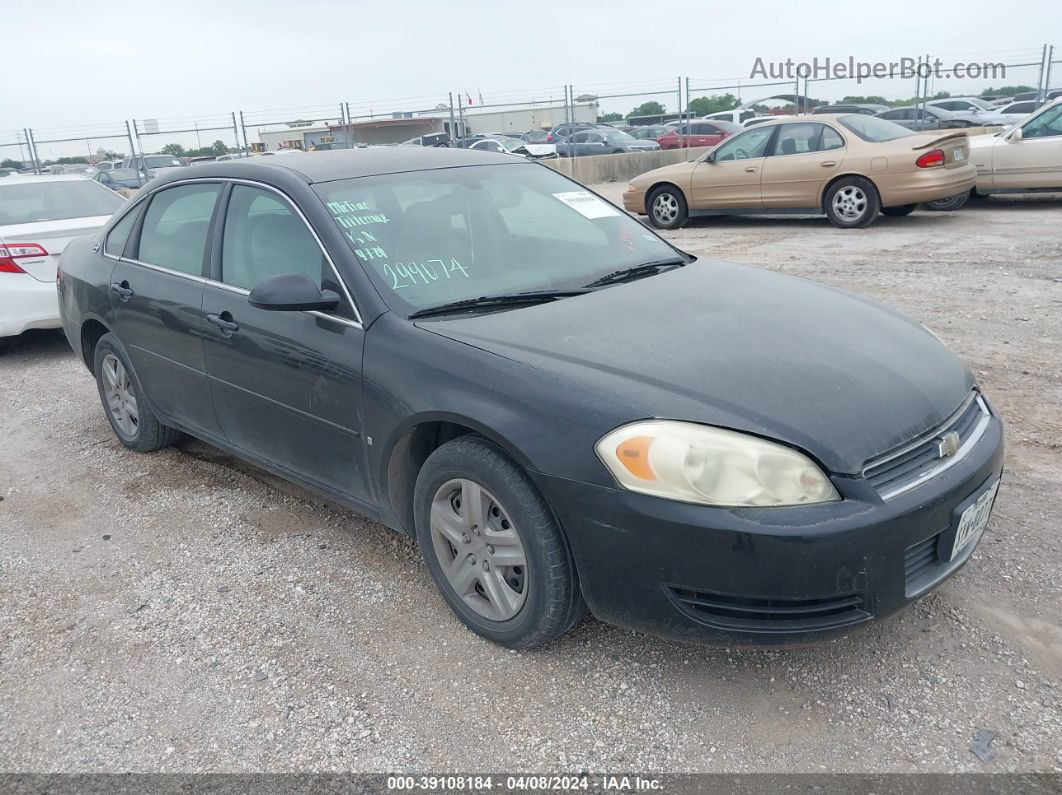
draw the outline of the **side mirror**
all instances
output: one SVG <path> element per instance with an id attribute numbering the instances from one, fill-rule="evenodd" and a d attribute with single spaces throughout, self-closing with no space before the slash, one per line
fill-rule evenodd
<path id="1" fill-rule="evenodd" d="M 329 290 L 321 290 L 315 282 L 303 273 L 289 273 L 267 279 L 261 282 L 252 289 L 248 297 L 249 303 L 256 308 L 277 311 L 302 311 L 306 310 L 329 311 L 335 309 L 340 301 L 340 296 Z"/>
<path id="2" fill-rule="evenodd" d="M 712 151 L 705 154 L 703 158 L 703 162 L 710 163 L 714 163 L 716 158 L 715 157 L 715 153 L 716 152 Z"/>
<path id="3" fill-rule="evenodd" d="M 1010 143 L 1019 143 L 1022 141 L 1023 137 L 1022 127 L 1019 126 L 1015 128 L 1013 132 L 1010 135 L 1008 139 Z"/>

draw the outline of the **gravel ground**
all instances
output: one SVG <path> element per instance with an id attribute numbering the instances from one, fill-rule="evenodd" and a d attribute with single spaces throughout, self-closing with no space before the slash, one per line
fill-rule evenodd
<path id="1" fill-rule="evenodd" d="M 955 213 L 883 218 L 865 231 L 835 231 L 820 219 L 709 219 L 670 235 L 678 244 L 698 254 L 796 273 L 883 299 L 926 323 L 970 362 L 1008 426 L 1007 472 L 988 534 L 970 566 L 904 614 L 829 642 L 781 650 L 708 650 L 674 645 L 590 621 L 548 649 L 516 653 L 496 648 L 462 629 L 436 593 L 412 542 L 191 440 L 154 455 L 136 455 L 121 448 L 104 420 L 92 380 L 57 334 L 31 333 L 0 359 L 0 769 L 24 771 L 783 771 L 1062 771 L 1062 533 L 1062 264 L 1062 201 L 1038 199 L 983 203 Z M 986 763 L 969 751 L 979 730 L 998 730 Z M 615 198 L 622 185 L 599 186 Z"/>

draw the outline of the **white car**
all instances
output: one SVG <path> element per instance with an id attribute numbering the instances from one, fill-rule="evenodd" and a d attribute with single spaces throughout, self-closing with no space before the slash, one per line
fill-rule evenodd
<path id="1" fill-rule="evenodd" d="M 729 111 L 716 112 L 700 117 L 705 120 L 726 121 L 739 125 L 750 119 L 759 116 L 758 112 L 750 108 L 740 108 Z"/>
<path id="2" fill-rule="evenodd" d="M 0 341 L 34 328 L 59 328 L 61 324 L 55 283 L 59 257 L 71 239 L 98 231 L 125 201 L 120 195 L 92 180 L 81 176 L 53 175 L 35 176 L 9 176 L 0 181 Z"/>
<path id="3" fill-rule="evenodd" d="M 977 97 L 967 96 L 965 97 L 951 97 L 927 101 L 926 105 L 938 108 L 945 111 L 956 113 L 973 114 L 978 116 L 996 113 L 1001 109 L 988 101 Z"/>
<path id="4" fill-rule="evenodd" d="M 1033 100 L 1009 103 L 992 111 L 978 114 L 978 120 L 987 125 L 1010 125 L 1027 117 L 1039 107 L 1039 103 Z"/>
<path id="5" fill-rule="evenodd" d="M 1062 97 L 1043 107 L 1023 121 L 998 133 L 972 136 L 969 140 L 969 157 L 977 171 L 976 184 L 973 193 L 981 195 L 1034 192 L 1062 192 Z M 932 209 L 956 209 L 966 202 L 969 193 L 929 203 Z"/>
<path id="6" fill-rule="evenodd" d="M 751 127 L 763 123 L 776 121 L 780 119 L 791 119 L 796 117 L 791 115 L 785 114 L 783 115 L 772 115 L 754 116 L 745 120 L 742 125 L 745 128 Z"/>

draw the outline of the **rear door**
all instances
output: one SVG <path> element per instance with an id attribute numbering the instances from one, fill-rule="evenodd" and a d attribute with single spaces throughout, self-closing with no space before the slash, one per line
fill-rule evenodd
<path id="1" fill-rule="evenodd" d="M 916 130 L 914 114 L 912 108 L 900 108 L 883 113 L 878 117 L 891 121 L 908 129 Z"/>
<path id="2" fill-rule="evenodd" d="M 819 206 L 822 186 L 838 169 L 844 157 L 845 142 L 838 132 L 828 125 L 816 121 L 781 124 L 763 166 L 762 183 L 763 204 L 765 208 L 815 208 Z"/>
<path id="3" fill-rule="evenodd" d="M 368 493 L 361 429 L 362 352 L 365 334 L 333 265 L 308 224 L 287 197 L 264 186 L 236 184 L 231 187 L 224 218 L 216 236 L 211 280 L 206 285 L 203 312 L 206 319 L 205 348 L 210 387 L 224 435 L 232 445 L 276 466 L 357 499 L 364 499 Z M 320 286 L 345 296 L 342 303 L 334 312 L 273 311 L 254 308 L 248 301 L 248 291 L 267 278 L 294 272 L 306 274 Z"/>
<path id="4" fill-rule="evenodd" d="M 163 415 L 207 435 L 218 435 L 219 429 L 206 380 L 203 347 L 202 301 L 208 236 L 221 188 L 219 182 L 197 182 L 169 187 L 156 192 L 140 215 L 121 258 L 116 261 L 110 284 L 113 330 L 125 347 L 148 398 Z"/>

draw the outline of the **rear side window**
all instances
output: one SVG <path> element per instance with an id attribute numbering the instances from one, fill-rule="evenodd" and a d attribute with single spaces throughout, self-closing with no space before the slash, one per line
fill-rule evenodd
<path id="1" fill-rule="evenodd" d="M 178 186 L 162 190 L 153 197 L 144 217 L 137 258 L 143 262 L 198 276 L 202 274 L 209 225 L 221 186 L 207 183 Z"/>
<path id="2" fill-rule="evenodd" d="M 125 215 L 111 230 L 108 234 L 105 242 L 104 249 L 106 254 L 116 257 L 121 257 L 138 213 L 136 209 Z"/>

